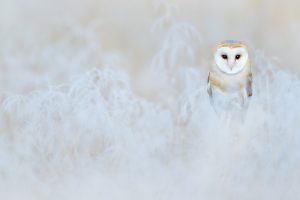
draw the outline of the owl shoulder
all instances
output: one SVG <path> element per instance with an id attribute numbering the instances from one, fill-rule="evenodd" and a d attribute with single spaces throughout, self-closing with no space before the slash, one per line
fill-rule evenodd
<path id="1" fill-rule="evenodd" d="M 214 87 L 215 89 L 215 87 L 220 89 L 223 90 L 224 84 L 222 80 L 222 76 L 221 78 L 220 75 L 217 73 L 213 71 L 210 71 L 208 75 L 208 77 L 207 82 L 210 87 Z"/>

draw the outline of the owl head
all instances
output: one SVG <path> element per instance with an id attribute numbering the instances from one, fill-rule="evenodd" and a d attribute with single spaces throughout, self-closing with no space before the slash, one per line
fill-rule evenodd
<path id="1" fill-rule="evenodd" d="M 230 74 L 236 74 L 242 71 L 248 62 L 248 52 L 246 47 L 242 42 L 229 40 L 227 41 L 221 42 L 218 46 L 214 56 L 216 65 L 223 73 Z"/>

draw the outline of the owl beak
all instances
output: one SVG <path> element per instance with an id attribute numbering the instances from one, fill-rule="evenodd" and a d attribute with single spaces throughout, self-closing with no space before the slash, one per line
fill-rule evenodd
<path id="1" fill-rule="evenodd" d="M 232 71 L 233 66 L 234 68 L 235 61 L 228 61 L 228 65 Z"/>

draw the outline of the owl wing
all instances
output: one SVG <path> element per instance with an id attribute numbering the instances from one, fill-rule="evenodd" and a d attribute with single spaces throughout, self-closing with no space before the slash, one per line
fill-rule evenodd
<path id="1" fill-rule="evenodd" d="M 207 91 L 211 99 L 212 95 L 212 90 L 210 80 L 210 74 L 212 73 L 209 72 L 207 80 Z"/>
<path id="2" fill-rule="evenodd" d="M 247 78 L 246 89 L 246 90 L 248 97 L 251 97 L 252 95 L 252 73 L 250 72 Z"/>
<path id="3" fill-rule="evenodd" d="M 212 76 L 211 72 L 209 72 L 207 80 L 207 92 L 209 96 L 210 104 L 213 105 L 214 103 L 213 102 L 213 98 L 212 85 L 211 80 Z"/>

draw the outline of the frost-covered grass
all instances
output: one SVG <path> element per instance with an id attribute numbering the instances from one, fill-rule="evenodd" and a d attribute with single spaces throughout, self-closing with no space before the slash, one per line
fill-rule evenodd
<path id="1" fill-rule="evenodd" d="M 63 1 L 59 6 L 48 2 L 44 6 L 32 0 L 33 9 L 26 7 L 19 13 L 16 0 L 6 4 L 6 8 L 14 14 L 15 18 L 9 15 L 0 22 L 8 28 L 0 34 L 8 36 L 2 44 L 0 54 L 0 90 L 0 199 L 133 199 L 145 200 L 160 199 L 166 200 L 201 199 L 213 200 L 294 199 L 300 198 L 300 108 L 298 101 L 300 94 L 300 79 L 289 70 L 295 70 L 296 63 L 285 63 L 289 52 L 282 52 L 283 59 L 272 58 L 266 49 L 272 49 L 268 44 L 247 36 L 241 31 L 240 36 L 244 36 L 250 42 L 254 81 L 253 94 L 244 123 L 231 121 L 229 125 L 220 120 L 211 107 L 206 90 L 207 73 L 211 61 L 208 55 L 212 52 L 213 41 L 218 39 L 218 35 L 227 36 L 230 32 L 217 33 L 209 27 L 203 31 L 191 21 L 183 20 L 186 6 L 193 11 L 193 1 L 184 2 L 150 1 L 131 1 L 132 7 L 120 2 L 90 1 L 74 2 L 74 11 L 69 10 L 69 1 Z M 297 20 L 291 20 L 292 28 L 287 31 L 297 44 Z M 128 22 L 124 30 L 124 17 L 134 21 L 136 15 L 140 15 L 136 22 Z M 127 11 L 144 11 L 134 14 L 120 11 L 119 4 Z M 54 14 L 36 18 L 38 11 Z M 14 26 L 21 25 L 22 32 L 12 32 Z M 105 11 L 104 7 L 109 10 L 115 10 L 118 14 Z M 136 34 L 136 24 L 142 34 Z M 210 19 L 198 19 L 207 23 Z M 296 44 L 289 53 L 293 54 Z M 249 29 L 257 26 L 249 24 Z M 62 8 L 66 13 L 59 13 Z M 211 30 L 210 38 L 206 35 Z M 182 8 L 183 14 L 178 14 Z"/>

